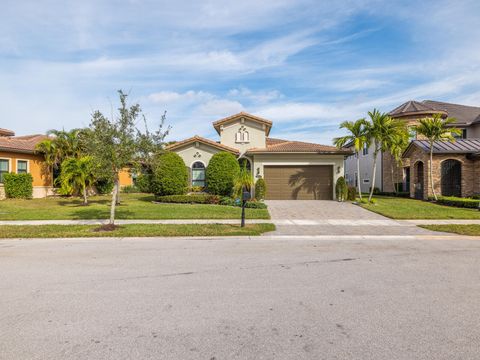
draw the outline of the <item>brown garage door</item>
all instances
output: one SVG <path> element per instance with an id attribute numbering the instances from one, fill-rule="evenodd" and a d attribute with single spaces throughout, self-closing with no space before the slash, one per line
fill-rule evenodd
<path id="1" fill-rule="evenodd" d="M 264 176 L 267 187 L 266 199 L 287 200 L 329 200 L 333 199 L 333 166 L 322 165 L 320 166 L 264 166 Z"/>

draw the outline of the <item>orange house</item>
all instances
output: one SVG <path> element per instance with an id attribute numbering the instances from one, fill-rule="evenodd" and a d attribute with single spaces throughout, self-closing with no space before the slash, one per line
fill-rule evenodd
<path id="1" fill-rule="evenodd" d="M 39 198 L 46 197 L 50 195 L 54 195 L 53 178 L 50 169 L 46 166 L 43 155 L 35 151 L 36 145 L 48 137 L 45 135 L 38 135 L 16 136 L 14 132 L 9 130 L 0 128 L 0 199 L 6 198 L 3 185 L 3 178 L 5 173 L 30 173 L 33 178 L 33 198 Z M 124 186 L 133 185 L 133 180 L 131 174 L 127 170 L 120 172 L 120 185 Z"/>

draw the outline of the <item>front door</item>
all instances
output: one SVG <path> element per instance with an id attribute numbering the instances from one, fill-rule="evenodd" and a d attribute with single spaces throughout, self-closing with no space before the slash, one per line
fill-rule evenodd
<path id="1" fill-rule="evenodd" d="M 415 193 L 415 198 L 423 200 L 424 198 L 424 169 L 423 162 L 418 162 L 415 167 L 416 167 L 416 172 Z"/>

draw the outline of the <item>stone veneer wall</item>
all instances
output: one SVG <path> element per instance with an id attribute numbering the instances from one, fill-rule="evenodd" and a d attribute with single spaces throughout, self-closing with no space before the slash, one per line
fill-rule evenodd
<path id="1" fill-rule="evenodd" d="M 462 164 L 462 168 L 461 172 L 462 176 L 461 182 L 462 190 L 462 197 L 467 197 L 480 192 L 480 159 L 473 160 L 467 159 L 466 154 L 445 154 L 441 155 L 434 155 L 433 160 L 433 177 L 434 187 L 437 195 L 441 195 L 441 165 L 444 160 L 450 159 L 459 160 Z M 426 200 L 429 196 L 433 196 L 431 189 L 429 177 L 429 154 L 415 147 L 410 157 L 410 177 L 411 181 L 410 186 L 410 196 L 415 197 L 416 168 L 415 164 L 419 161 L 423 161 L 424 165 L 424 197 Z"/>

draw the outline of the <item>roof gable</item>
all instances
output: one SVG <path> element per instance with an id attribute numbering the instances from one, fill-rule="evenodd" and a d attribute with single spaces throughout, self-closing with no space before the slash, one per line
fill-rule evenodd
<path id="1" fill-rule="evenodd" d="M 239 154 L 239 150 L 233 148 L 219 143 L 212 140 L 195 135 L 193 137 L 174 143 L 165 147 L 166 150 L 172 151 L 187 145 L 197 142 L 204 144 L 208 146 L 216 148 L 222 151 L 225 151 L 230 152 L 234 154 Z"/>
<path id="2" fill-rule="evenodd" d="M 44 135 L 29 135 L 27 136 L 20 136 L 16 137 L 12 136 L 4 136 L 0 137 L 0 151 L 16 152 L 25 153 L 36 153 L 36 145 L 43 140 L 48 139 L 48 136 Z"/>
<path id="3" fill-rule="evenodd" d="M 442 110 L 436 109 L 423 102 L 420 102 L 411 100 L 402 104 L 388 113 L 392 117 L 396 118 L 414 115 L 422 116 L 423 115 L 430 115 L 438 113 L 445 114 L 447 113 Z"/>
<path id="4" fill-rule="evenodd" d="M 245 112 L 241 112 L 236 114 L 213 122 L 213 126 L 219 135 L 222 125 L 239 120 L 243 118 L 251 121 L 259 123 L 263 125 L 267 136 L 270 132 L 273 123 L 269 120 L 259 117 Z"/>

